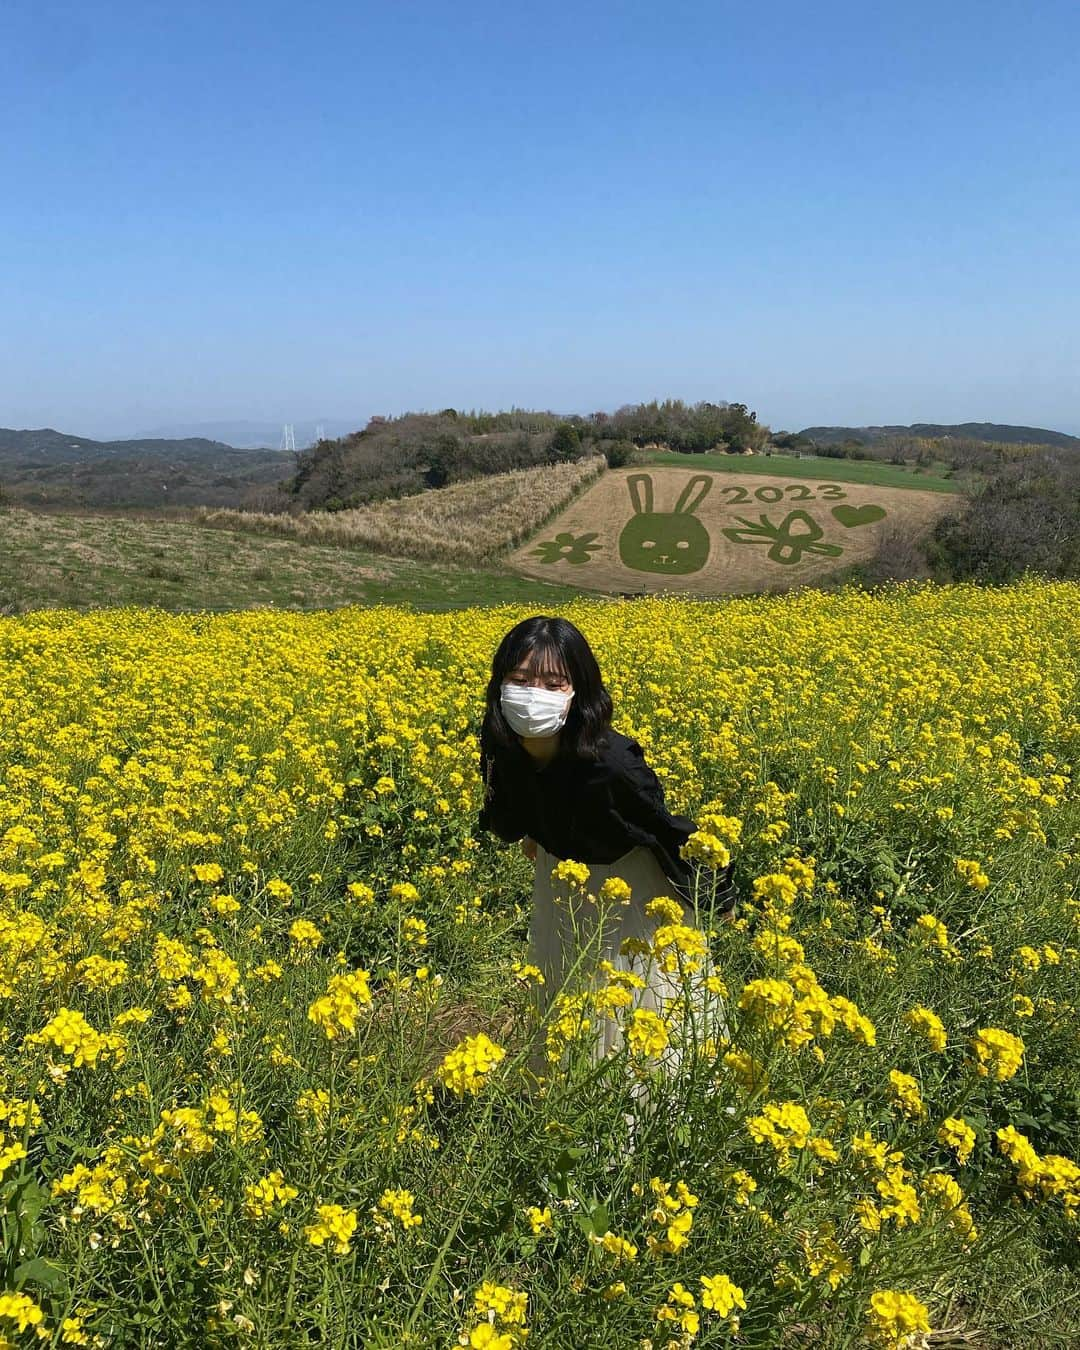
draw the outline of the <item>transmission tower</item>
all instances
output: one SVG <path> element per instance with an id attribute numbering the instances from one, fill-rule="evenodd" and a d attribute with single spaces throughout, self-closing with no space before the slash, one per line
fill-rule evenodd
<path id="1" fill-rule="evenodd" d="M 295 440 L 293 424 L 284 424 L 279 450 L 295 452 Z"/>

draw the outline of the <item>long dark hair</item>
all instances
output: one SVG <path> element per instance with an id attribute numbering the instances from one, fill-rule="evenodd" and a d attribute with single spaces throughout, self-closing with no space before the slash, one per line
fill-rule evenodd
<path id="1" fill-rule="evenodd" d="M 481 751 L 488 756 L 496 753 L 527 754 L 519 738 L 507 722 L 500 705 L 501 688 L 512 670 L 524 663 L 529 673 L 540 673 L 560 663 L 575 690 L 566 721 L 560 733 L 560 755 L 597 759 L 613 714 L 612 700 L 602 681 L 599 666 L 584 634 L 568 619 L 541 615 L 522 620 L 506 633 L 493 656 L 491 676 L 486 691 L 486 707 L 480 734 Z"/>

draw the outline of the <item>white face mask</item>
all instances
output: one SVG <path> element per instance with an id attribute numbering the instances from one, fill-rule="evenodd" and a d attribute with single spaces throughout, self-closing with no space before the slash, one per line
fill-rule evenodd
<path id="1" fill-rule="evenodd" d="M 521 736 L 534 737 L 551 735 L 558 731 L 565 723 L 573 696 L 573 691 L 565 693 L 506 682 L 501 687 L 500 706 L 512 729 Z"/>

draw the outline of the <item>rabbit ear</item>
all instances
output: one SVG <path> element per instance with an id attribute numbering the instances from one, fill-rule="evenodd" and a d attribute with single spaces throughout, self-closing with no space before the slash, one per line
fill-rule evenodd
<path id="1" fill-rule="evenodd" d="M 647 514 L 653 511 L 653 483 L 650 475 L 643 473 L 635 473 L 628 476 L 627 482 L 635 514 Z"/>
<path id="2" fill-rule="evenodd" d="M 674 509 L 676 514 L 683 513 L 692 514 L 710 489 L 712 485 L 712 475 L 698 474 L 691 478 L 682 491 Z"/>

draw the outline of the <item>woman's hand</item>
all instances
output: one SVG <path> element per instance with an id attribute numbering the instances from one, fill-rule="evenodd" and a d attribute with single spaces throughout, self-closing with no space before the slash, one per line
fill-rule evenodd
<path id="1" fill-rule="evenodd" d="M 537 851 L 537 842 L 530 837 L 527 836 L 520 841 L 522 851 L 529 860 L 535 860 Z"/>

